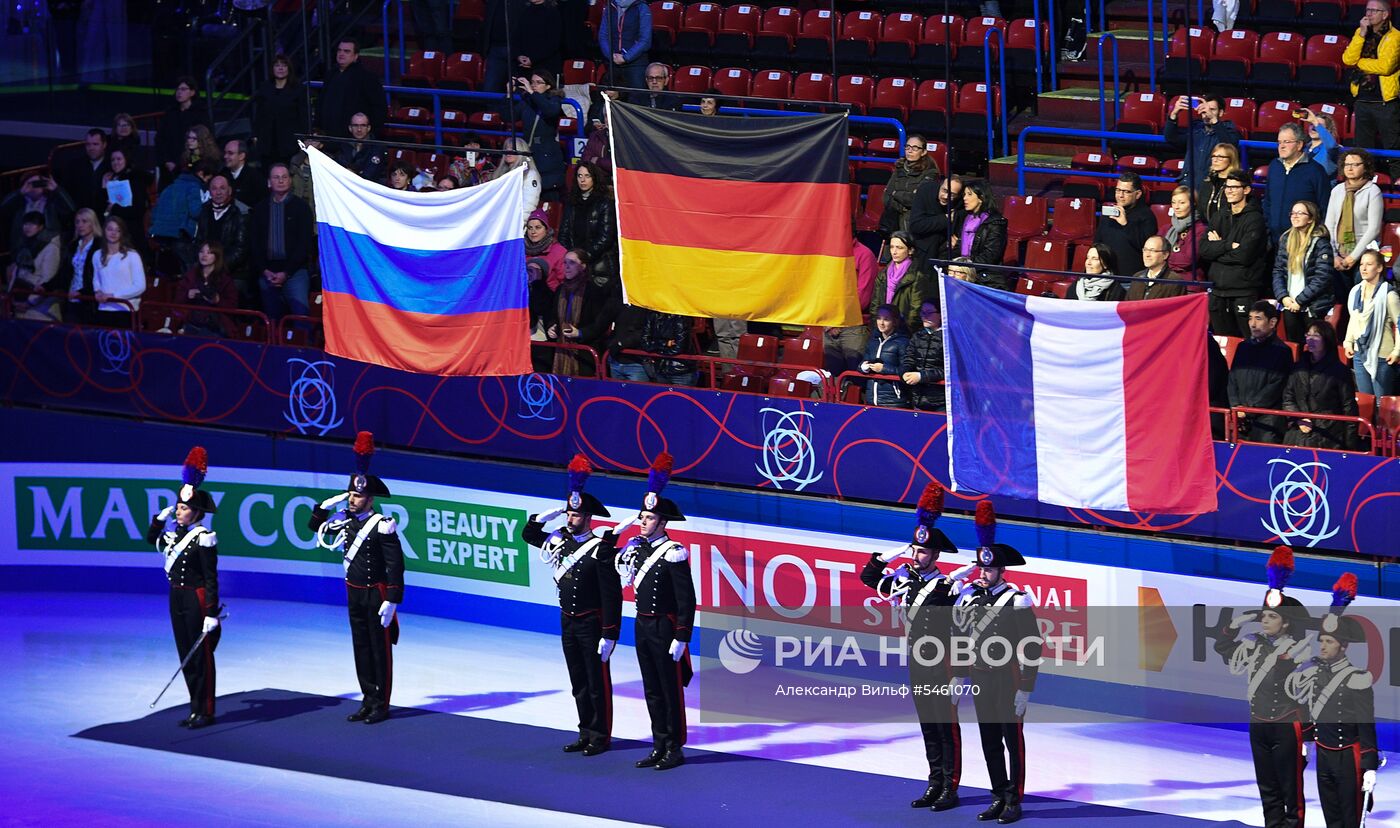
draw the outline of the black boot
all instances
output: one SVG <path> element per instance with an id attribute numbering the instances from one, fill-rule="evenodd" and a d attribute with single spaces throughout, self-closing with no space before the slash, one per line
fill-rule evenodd
<path id="1" fill-rule="evenodd" d="M 656 770 L 661 771 L 672 769 L 683 765 L 685 761 L 684 755 L 680 747 L 672 747 L 665 753 L 655 766 Z"/>
<path id="2" fill-rule="evenodd" d="M 1022 816 L 1022 809 L 1019 803 L 1012 802 L 1006 805 L 1003 811 L 997 820 L 998 824 L 1010 824 L 1019 821 Z"/>
<path id="3" fill-rule="evenodd" d="M 189 729 L 199 729 L 210 725 L 214 723 L 214 716 L 197 715 L 190 719 L 188 726 Z"/>
<path id="4" fill-rule="evenodd" d="M 584 756 L 594 756 L 606 752 L 610 749 L 610 739 L 605 738 L 592 741 L 582 750 Z"/>
<path id="5" fill-rule="evenodd" d="M 567 753 L 573 753 L 583 751 L 588 747 L 588 742 L 584 737 L 580 736 L 577 740 L 568 744 L 563 747 L 563 751 Z"/>
<path id="6" fill-rule="evenodd" d="M 652 751 L 644 758 L 635 763 L 635 768 L 648 768 L 656 766 L 663 756 L 663 750 L 659 747 L 654 747 Z"/>
<path id="7" fill-rule="evenodd" d="M 910 802 L 910 807 L 916 809 L 927 808 L 932 806 L 938 798 L 942 790 L 941 783 L 936 783 L 930 782 L 925 791 L 920 797 Z"/>
<path id="8" fill-rule="evenodd" d="M 933 811 L 943 811 L 951 809 L 960 805 L 956 786 L 950 786 L 944 788 L 938 798 L 931 806 Z"/>
<path id="9" fill-rule="evenodd" d="M 358 710 L 346 717 L 346 721 L 351 722 L 357 722 L 362 721 L 370 714 L 371 710 L 370 706 L 362 705 Z"/>
<path id="10" fill-rule="evenodd" d="M 1003 800 L 997 799 L 992 802 L 990 807 L 978 814 L 977 819 L 980 821 L 988 821 L 995 820 L 1000 817 L 1007 804 Z"/>
<path id="11" fill-rule="evenodd" d="M 379 723 L 390 718 L 390 708 L 386 705 L 373 709 L 364 719 L 364 723 L 370 725 Z"/>
<path id="12" fill-rule="evenodd" d="M 197 718 L 198 714 L 192 713 L 184 719 L 177 724 L 181 727 L 188 728 L 193 721 Z"/>

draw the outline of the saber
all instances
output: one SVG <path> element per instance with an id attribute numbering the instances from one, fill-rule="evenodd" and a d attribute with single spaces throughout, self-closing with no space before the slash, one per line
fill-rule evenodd
<path id="1" fill-rule="evenodd" d="M 198 652 L 209 632 L 205 631 L 199 637 L 184 658 L 175 672 L 154 700 L 150 703 L 149 707 L 154 708 L 174 681 L 184 670 L 194 653 Z M 221 605 L 219 609 L 220 613 L 217 617 L 221 622 L 229 616 L 226 607 Z"/>

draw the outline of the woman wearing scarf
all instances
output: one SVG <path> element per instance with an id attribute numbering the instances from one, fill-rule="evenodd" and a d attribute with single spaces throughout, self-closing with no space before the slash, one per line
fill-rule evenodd
<path id="1" fill-rule="evenodd" d="M 1301 343 L 1310 323 L 1325 318 L 1332 307 L 1334 275 L 1332 264 L 1332 246 L 1326 229 L 1320 222 L 1320 210 L 1310 201 L 1298 201 L 1292 207 L 1290 213 L 1291 228 L 1282 234 L 1278 242 L 1273 271 L 1273 292 L 1283 311 L 1284 330 L 1289 341 Z"/>
<path id="2" fill-rule="evenodd" d="M 22 237 L 19 245 L 12 255 L 12 262 L 8 269 L 6 291 L 12 293 L 18 288 L 28 294 L 23 300 L 16 302 L 15 313 L 18 318 L 53 321 L 61 319 L 61 307 L 55 298 L 39 296 L 36 292 L 50 290 L 62 260 L 62 245 L 57 233 L 46 229 L 44 214 L 38 211 L 24 213 L 22 220 Z"/>
<path id="3" fill-rule="evenodd" d="M 1196 199 L 1200 217 L 1208 226 L 1218 213 L 1228 209 L 1224 196 L 1224 187 L 1228 173 L 1241 169 L 1238 149 L 1234 144 L 1218 143 L 1211 149 L 1209 171 L 1198 187 Z"/>
<path id="4" fill-rule="evenodd" d="M 208 240 L 197 249 L 197 263 L 183 275 L 176 289 L 175 301 L 181 304 L 205 307 L 217 310 L 236 310 L 238 303 L 238 289 L 230 277 L 225 264 L 223 245 L 217 240 Z M 186 335 L 213 337 L 222 337 L 230 335 L 233 321 L 225 314 L 210 311 L 206 312 L 192 311 L 187 316 L 180 333 Z"/>
<path id="5" fill-rule="evenodd" d="M 930 280 L 918 267 L 913 257 L 914 245 L 912 238 L 906 231 L 896 231 L 891 236 L 888 249 L 892 260 L 876 277 L 870 305 L 870 312 L 872 316 L 879 307 L 891 306 L 907 326 L 918 320 L 919 308 L 930 294 Z"/>
<path id="6" fill-rule="evenodd" d="M 601 351 L 607 334 L 622 305 L 620 283 L 615 278 L 590 276 L 588 253 L 578 248 L 568 251 L 564 259 L 565 278 L 559 288 L 553 308 L 554 318 L 545 333 L 550 341 L 580 344 Z M 595 361 L 588 355 L 573 349 L 556 349 L 552 373 L 561 375 L 592 376 L 596 370 Z"/>
<path id="7" fill-rule="evenodd" d="M 563 266 L 566 250 L 556 239 L 556 235 L 550 226 L 547 214 L 542 210 L 534 210 L 525 223 L 525 246 L 527 259 L 538 258 L 544 259 L 549 263 L 546 272 L 548 289 L 555 291 L 564 280 L 564 271 Z"/>
<path id="8" fill-rule="evenodd" d="M 1167 221 L 1160 226 L 1159 233 L 1167 242 L 1168 252 L 1167 266 L 1171 279 L 1186 280 L 1200 280 L 1203 274 L 1198 261 L 1198 250 L 1209 229 L 1198 215 L 1192 216 L 1195 210 L 1194 193 L 1189 186 L 1182 185 L 1175 188 L 1172 193 Z"/>
<path id="9" fill-rule="evenodd" d="M 1335 331 L 1329 323 L 1319 320 L 1309 324 L 1299 358 L 1285 385 L 1282 409 L 1291 412 L 1353 416 L 1357 414 L 1355 377 L 1338 359 Z M 1356 427 L 1354 423 L 1332 420 L 1318 420 L 1305 417 L 1291 420 L 1284 438 L 1285 445 L 1342 450 L 1350 449 L 1355 445 Z"/>
<path id="10" fill-rule="evenodd" d="M 1325 223 L 1332 241 L 1333 265 L 1337 278 L 1333 293 L 1338 300 L 1347 295 L 1359 279 L 1356 268 L 1361 254 L 1368 249 L 1378 249 L 1384 214 L 1383 195 L 1375 180 L 1375 166 L 1373 157 L 1366 149 L 1352 148 L 1345 151 L 1341 158 L 1342 181 L 1335 186 L 1330 196 Z"/>
<path id="11" fill-rule="evenodd" d="M 1088 248 L 1085 260 L 1085 275 L 1076 280 L 1074 286 L 1075 298 L 1084 301 L 1120 301 L 1124 298 L 1125 290 L 1114 277 L 1117 266 L 1117 262 L 1110 247 L 1103 243 L 1096 243 Z"/>
<path id="12" fill-rule="evenodd" d="M 1352 361 L 1357 390 L 1380 397 L 1400 393 L 1400 328 L 1400 296 L 1391 284 L 1383 280 L 1384 262 L 1379 251 L 1370 250 L 1363 252 L 1358 269 L 1362 279 L 1351 291 L 1347 300 L 1349 319 L 1344 344 L 1345 352 Z"/>
<path id="13" fill-rule="evenodd" d="M 950 237 L 947 259 L 966 257 L 979 264 L 1002 265 L 1007 242 L 1007 221 L 993 202 L 989 185 L 983 181 L 965 182 L 963 193 L 964 212 Z M 1014 278 L 1005 271 L 979 271 L 975 283 L 1003 290 L 1010 291 L 1014 285 Z M 917 312 L 917 302 L 914 307 Z"/>

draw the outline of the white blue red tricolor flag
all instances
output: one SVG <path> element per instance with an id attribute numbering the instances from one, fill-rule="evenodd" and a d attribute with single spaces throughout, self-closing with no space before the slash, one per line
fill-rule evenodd
<path id="1" fill-rule="evenodd" d="M 1209 513 L 1217 508 L 1207 375 L 1208 315 L 1206 294 L 1137 302 L 1091 302 L 1024 296 L 944 278 L 942 282 L 951 483 L 953 490 L 1001 495 L 1074 508 L 1181 514 Z"/>
<path id="2" fill-rule="evenodd" d="M 520 170 L 477 187 L 433 193 L 398 191 L 362 179 L 310 146 L 322 274 L 326 351 L 335 355 L 412 372 L 442 375 L 511 375 L 531 372 L 522 212 L 524 174 Z"/>

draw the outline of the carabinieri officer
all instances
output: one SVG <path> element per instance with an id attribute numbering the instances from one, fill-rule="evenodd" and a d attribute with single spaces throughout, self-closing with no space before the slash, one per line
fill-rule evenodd
<path id="1" fill-rule="evenodd" d="M 367 473 L 374 448 L 372 433 L 364 431 L 358 433 L 354 447 L 357 460 L 356 472 L 349 479 L 347 491 L 329 498 L 314 508 L 308 526 L 317 533 L 318 545 L 341 553 L 347 589 L 347 603 L 356 670 L 363 698 L 360 708 L 348 716 L 346 721 L 376 724 L 389 718 L 393 674 L 392 647 L 398 640 L 397 607 L 402 603 L 404 586 L 404 561 L 395 519 L 374 511 L 375 498 L 391 496 L 383 480 Z"/>
<path id="2" fill-rule="evenodd" d="M 658 495 L 669 479 L 672 457 L 664 452 L 654 460 L 649 475 L 648 490 L 637 518 L 641 533 L 630 541 L 619 555 L 617 565 L 624 586 L 635 585 L 635 633 L 637 653 L 654 740 L 651 754 L 634 764 L 639 768 L 672 769 L 685 763 L 682 749 L 687 736 L 683 691 L 693 674 L 688 651 L 694 619 L 696 602 L 686 547 L 666 535 L 667 524 L 686 519 L 674 502 Z"/>
<path id="3" fill-rule="evenodd" d="M 197 729 L 214 723 L 216 676 L 214 652 L 220 639 L 219 602 L 217 564 L 217 535 L 201 524 L 206 514 L 217 512 L 212 497 L 200 488 L 207 471 L 207 454 L 204 448 L 196 446 L 188 454 L 184 464 L 178 502 L 154 516 L 147 532 L 147 542 L 154 544 L 163 557 L 165 571 L 169 582 L 169 610 L 178 654 L 183 663 L 201 635 L 205 634 L 200 653 L 186 662 L 183 671 L 190 697 L 190 715 L 179 723 L 182 727 Z"/>
<path id="4" fill-rule="evenodd" d="M 946 654 L 950 630 L 950 610 L 956 595 L 954 582 L 939 571 L 936 564 L 941 552 L 957 553 L 957 548 L 934 524 L 943 512 L 943 486 L 936 481 L 927 485 L 919 500 L 912 542 L 884 554 L 873 553 L 860 575 L 862 582 L 893 603 L 905 609 L 908 666 L 928 763 L 928 785 L 923 795 L 910 802 L 911 807 L 944 811 L 957 806 L 961 767 L 960 728 L 949 694 L 922 692 L 922 688 L 935 686 L 940 692 L 950 683 L 949 659 L 945 656 L 926 664 L 919 659 L 922 652 L 926 660 L 934 657 L 929 651 L 929 640 L 941 641 Z M 890 571 L 886 568 L 907 554 L 911 561 Z"/>
<path id="5" fill-rule="evenodd" d="M 523 532 L 524 541 L 539 548 L 541 559 L 551 567 L 559 600 L 562 647 L 578 715 L 579 739 L 564 746 L 564 752 L 580 752 L 587 757 L 606 752 L 610 747 L 612 720 L 612 693 L 609 660 L 618 640 L 623 593 L 615 564 L 616 533 L 626 526 L 596 532 L 591 528 L 594 517 L 610 517 L 610 513 L 596 497 L 582 490 L 593 466 L 582 454 L 575 456 L 568 466 L 569 492 L 565 507 L 530 517 Z M 564 526 L 546 534 L 544 525 L 562 514 L 566 516 Z"/>

